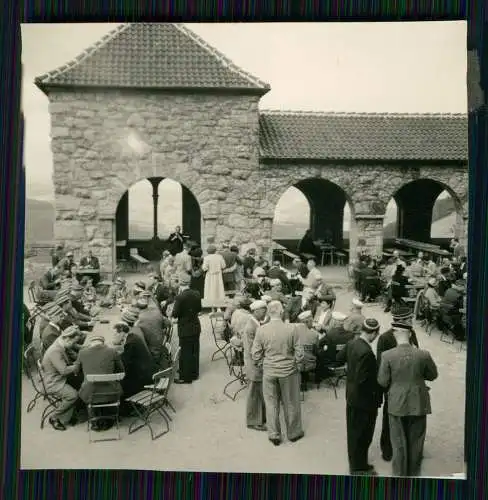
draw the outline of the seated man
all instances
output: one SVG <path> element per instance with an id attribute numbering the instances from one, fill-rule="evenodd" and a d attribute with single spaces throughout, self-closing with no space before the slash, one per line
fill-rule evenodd
<path id="1" fill-rule="evenodd" d="M 351 332 L 347 332 L 344 328 L 344 322 L 347 316 L 339 311 L 333 311 L 332 316 L 328 332 L 319 336 L 317 355 L 316 382 L 318 383 L 329 376 L 331 372 L 330 368 L 336 365 L 337 346 L 344 345 L 355 338 L 355 334 Z"/>
<path id="2" fill-rule="evenodd" d="M 85 377 L 79 391 L 79 397 L 86 405 L 93 399 L 94 403 L 109 403 L 114 400 L 104 398 L 100 395 L 97 399 L 97 394 L 114 394 L 114 397 L 122 395 L 122 388 L 119 382 L 100 382 L 94 383 L 90 382 L 86 379 L 86 375 L 99 375 L 120 373 L 124 373 L 124 367 L 119 355 L 115 349 L 106 345 L 104 337 L 96 335 L 90 338 L 88 346 L 82 349 L 79 354 L 79 362 Z M 92 425 L 92 429 L 96 431 L 106 430 L 113 426 L 115 420 L 111 419 L 105 420 L 97 420 Z"/>
<path id="3" fill-rule="evenodd" d="M 299 367 L 301 375 L 301 390 L 305 392 L 308 388 L 309 374 L 316 370 L 316 359 L 318 344 L 319 334 L 313 327 L 313 317 L 311 311 L 307 310 L 302 313 L 298 316 L 297 334 L 304 351 L 304 358 Z"/>
<path id="4" fill-rule="evenodd" d="M 309 288 L 304 288 L 301 296 L 292 297 L 288 302 L 286 307 L 284 310 L 284 321 L 291 323 L 297 323 L 299 314 L 307 310 L 311 310 L 313 316 L 315 314 L 317 306 L 317 298 L 313 290 Z"/>
<path id="5" fill-rule="evenodd" d="M 286 304 L 288 299 L 285 296 L 282 291 L 283 287 L 282 281 L 278 278 L 272 278 L 274 279 L 270 279 L 270 284 L 271 288 L 267 293 L 271 298 L 271 300 L 277 300 L 281 302 L 285 307 Z"/>
<path id="6" fill-rule="evenodd" d="M 462 324 L 462 318 L 463 298 L 465 291 L 466 284 L 463 280 L 459 280 L 453 283 L 442 298 L 439 309 L 440 311 L 440 330 L 444 325 L 450 328 L 456 340 L 461 341 L 465 339 L 465 331 Z"/>
<path id="7" fill-rule="evenodd" d="M 60 269 L 57 267 L 53 267 L 46 272 L 41 278 L 39 282 L 40 286 L 42 290 L 41 295 L 41 299 L 44 303 L 53 300 L 57 294 L 57 292 L 60 288 L 61 284 Z"/>
<path id="8" fill-rule="evenodd" d="M 74 326 L 64 314 L 60 315 L 52 318 L 40 331 L 40 338 L 42 346 L 42 352 L 46 352 L 49 347 L 58 339 L 63 331 L 70 326 Z M 74 348 L 80 342 L 76 342 L 72 347 Z"/>
<path id="9" fill-rule="evenodd" d="M 427 287 L 424 293 L 424 297 L 428 304 L 431 309 L 438 309 L 440 305 L 441 301 L 441 297 L 439 295 L 436 290 L 436 286 L 437 282 L 436 282 L 435 278 L 430 278 L 427 283 Z"/>
<path id="10" fill-rule="evenodd" d="M 279 261 L 274 261 L 268 272 L 268 278 L 271 280 L 276 279 L 280 280 L 282 285 L 282 289 L 287 293 L 291 292 L 290 291 L 290 286 L 289 281 L 286 270 L 282 268 Z"/>
<path id="11" fill-rule="evenodd" d="M 52 345 L 48 348 L 43 357 L 42 362 L 42 368 L 44 381 L 47 392 L 60 399 L 60 401 L 56 406 L 52 415 L 49 419 L 50 424 L 55 430 L 64 431 L 67 424 L 74 425 L 76 422 L 73 416 L 75 405 L 78 399 L 78 391 L 68 383 L 68 376 L 75 374 L 80 370 L 80 362 L 71 363 L 66 351 L 74 345 L 78 337 L 78 329 L 75 327 L 68 327 Z"/>
<path id="12" fill-rule="evenodd" d="M 251 313 L 250 310 L 250 306 L 252 302 L 249 298 L 243 296 L 239 296 L 239 300 L 237 302 L 237 308 L 233 312 L 231 316 L 230 323 L 231 334 L 236 337 L 241 338 L 243 332 L 250 318 Z"/>
<path id="13" fill-rule="evenodd" d="M 444 265 L 440 270 L 440 274 L 438 282 L 437 289 L 438 293 L 441 298 L 445 295 L 445 293 L 450 287 L 452 282 L 451 271 L 450 267 Z"/>
<path id="14" fill-rule="evenodd" d="M 361 301 L 374 301 L 378 296 L 381 292 L 382 285 L 380 277 L 378 272 L 375 268 L 376 264 L 374 260 L 371 260 L 367 267 L 363 268 L 360 273 L 360 283 Z"/>
<path id="15" fill-rule="evenodd" d="M 92 250 L 88 250 L 87 255 L 82 257 L 80 260 L 78 271 L 81 277 L 84 270 L 100 270 L 100 266 L 99 259 L 93 255 Z M 92 277 L 94 286 L 98 284 L 100 280 L 100 272 L 89 275 Z"/>
<path id="16" fill-rule="evenodd" d="M 365 319 L 364 315 L 362 313 L 363 303 L 357 299 L 355 297 L 352 301 L 350 314 L 347 317 L 344 322 L 344 330 L 355 335 L 360 333 Z"/>
<path id="17" fill-rule="evenodd" d="M 316 263 L 314 259 L 309 259 L 307 262 L 308 273 L 306 278 L 302 279 L 302 283 L 305 288 L 310 288 L 315 291 L 316 291 L 323 282 L 323 278 L 321 273 L 317 267 L 316 268 Z"/>

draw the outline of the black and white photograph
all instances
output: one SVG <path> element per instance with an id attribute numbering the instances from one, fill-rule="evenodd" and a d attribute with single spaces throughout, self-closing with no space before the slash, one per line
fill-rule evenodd
<path id="1" fill-rule="evenodd" d="M 465 21 L 389 23 L 232 23 L 22 24 L 22 110 L 24 118 L 24 161 L 26 176 L 20 469 L 99 469 L 466 478 L 465 423 L 468 208 L 467 27 Z"/>

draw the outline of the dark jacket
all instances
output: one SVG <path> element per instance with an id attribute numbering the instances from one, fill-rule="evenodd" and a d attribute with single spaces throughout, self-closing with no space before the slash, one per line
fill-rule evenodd
<path id="1" fill-rule="evenodd" d="M 40 285 L 43 290 L 54 290 L 58 288 L 59 288 L 59 282 L 56 280 L 51 271 L 47 271 L 42 277 L 40 280 Z"/>
<path id="2" fill-rule="evenodd" d="M 291 298 L 288 302 L 287 306 L 284 311 L 284 320 L 288 320 L 291 324 L 297 322 L 299 314 L 309 309 L 314 317 L 317 306 L 317 301 L 313 298 L 306 304 L 305 308 L 302 308 L 302 296 L 297 296 Z"/>
<path id="3" fill-rule="evenodd" d="M 163 351 L 165 351 L 164 344 L 165 339 L 164 334 L 167 329 L 171 324 L 167 318 L 164 318 L 160 310 L 154 307 L 140 311 L 139 319 L 137 324 L 142 332 L 147 346 L 150 353 L 158 367 L 162 368 L 163 364 L 167 367 L 167 360 L 163 363 Z"/>
<path id="4" fill-rule="evenodd" d="M 125 377 L 121 383 L 123 389 L 124 397 L 129 397 L 144 389 L 144 385 L 152 384 L 152 376 L 158 369 L 143 341 L 135 334 L 129 333 L 127 337 L 123 352 L 121 356 L 121 360 L 125 369 Z"/>
<path id="5" fill-rule="evenodd" d="M 442 298 L 440 305 L 440 309 L 447 313 L 451 313 L 458 314 L 460 309 L 463 307 L 463 293 L 451 287 L 447 290 Z"/>
<path id="6" fill-rule="evenodd" d="M 93 256 L 92 255 L 91 260 L 87 255 L 86 257 L 82 257 L 80 261 L 80 267 L 84 267 L 89 266 L 94 269 L 99 269 L 100 267 L 99 260 L 97 257 Z"/>
<path id="7" fill-rule="evenodd" d="M 381 406 L 382 396 L 382 390 L 377 381 L 378 368 L 375 356 L 371 348 L 366 341 L 359 337 L 348 343 L 337 355 L 337 360 L 341 363 L 347 363 L 346 401 L 348 405 L 358 409 L 369 411 L 373 411 Z"/>
<path id="8" fill-rule="evenodd" d="M 407 288 L 405 287 L 409 284 L 407 276 L 401 275 L 393 275 L 392 279 L 391 290 L 392 298 L 395 300 L 399 300 L 408 296 Z"/>
<path id="9" fill-rule="evenodd" d="M 169 252 L 174 256 L 182 251 L 183 249 L 184 238 L 182 234 L 175 233 L 171 233 L 167 241 Z"/>
<path id="10" fill-rule="evenodd" d="M 201 297 L 199 293 L 194 290 L 188 289 L 183 291 L 176 297 L 172 313 L 173 317 L 178 319 L 178 336 L 183 338 L 199 336 L 201 332 L 201 326 L 199 316 L 198 316 L 202 309 Z"/>
<path id="11" fill-rule="evenodd" d="M 283 289 L 287 290 L 288 291 L 290 287 L 289 279 L 288 278 L 285 271 L 278 267 L 271 267 L 268 272 L 267 274 L 269 279 L 279 279 L 283 285 Z"/>
<path id="12" fill-rule="evenodd" d="M 252 256 L 248 255 L 243 258 L 243 265 L 244 277 L 249 278 L 247 277 L 251 277 L 253 272 L 255 263 L 256 263 L 255 259 Z"/>
<path id="13" fill-rule="evenodd" d="M 119 355 L 113 348 L 103 344 L 83 348 L 80 352 L 78 356 L 85 379 L 83 382 L 79 391 L 79 396 L 85 403 L 89 402 L 92 395 L 96 393 L 110 393 L 121 394 L 122 390 L 120 383 L 116 382 L 93 383 L 86 380 L 86 375 L 98 375 L 120 373 L 124 372 L 124 366 Z"/>
<path id="14" fill-rule="evenodd" d="M 448 289 L 449 289 L 451 285 L 451 281 L 448 279 L 443 279 L 441 278 L 438 283 L 437 290 L 440 297 L 443 297 Z"/>

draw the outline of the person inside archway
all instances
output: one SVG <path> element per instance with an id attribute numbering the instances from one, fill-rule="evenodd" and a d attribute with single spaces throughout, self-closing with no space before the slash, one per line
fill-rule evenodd
<path id="1" fill-rule="evenodd" d="M 465 256 L 465 252 L 464 248 L 460 243 L 459 239 L 455 236 L 451 241 L 451 242 L 450 246 L 453 253 L 453 256 L 454 260 L 458 261 L 463 257 Z"/>
<path id="2" fill-rule="evenodd" d="M 298 247 L 298 251 L 300 255 L 306 254 L 310 254 L 314 255 L 318 260 L 320 252 L 318 248 L 315 244 L 313 238 L 311 229 L 307 229 L 304 235 L 300 241 Z"/>
<path id="3" fill-rule="evenodd" d="M 184 236 L 181 231 L 181 227 L 176 225 L 175 232 L 171 233 L 167 241 L 168 249 L 171 255 L 175 256 L 182 251 L 185 240 Z"/>

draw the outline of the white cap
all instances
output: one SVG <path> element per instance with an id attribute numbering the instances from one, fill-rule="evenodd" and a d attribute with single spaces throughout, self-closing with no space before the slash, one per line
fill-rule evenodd
<path id="1" fill-rule="evenodd" d="M 361 308 L 365 305 L 359 299 L 355 298 L 352 301 L 352 305 L 358 308 Z"/>
<path id="2" fill-rule="evenodd" d="M 338 311 L 333 311 L 331 316 L 332 318 L 333 319 L 339 321 L 344 321 L 347 317 L 347 315 Z"/>
<path id="3" fill-rule="evenodd" d="M 273 279 L 270 280 L 270 285 L 272 286 L 279 285 L 281 284 L 281 280 L 277 278 Z"/>
<path id="4" fill-rule="evenodd" d="M 259 266 L 254 269 L 253 274 L 254 277 L 258 277 L 260 275 L 266 275 L 266 274 L 265 270 L 261 267 L 260 268 Z"/>
<path id="5" fill-rule="evenodd" d="M 298 320 L 300 321 L 304 321 L 312 317 L 312 312 L 309 310 L 303 312 L 298 315 Z"/>
<path id="6" fill-rule="evenodd" d="M 261 300 L 258 300 L 251 303 L 250 308 L 251 311 L 255 311 L 255 310 L 263 308 L 263 309 L 267 308 L 267 304 L 265 301 Z"/>
<path id="7" fill-rule="evenodd" d="M 272 301 L 274 299 L 268 295 L 264 295 L 260 298 L 266 303 L 268 303 Z"/>

